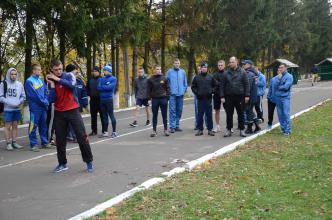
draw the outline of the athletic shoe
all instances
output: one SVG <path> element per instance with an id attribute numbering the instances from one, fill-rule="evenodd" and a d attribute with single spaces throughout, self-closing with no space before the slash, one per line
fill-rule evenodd
<path id="1" fill-rule="evenodd" d="M 195 135 L 196 136 L 202 136 L 203 135 L 203 131 L 200 130 L 199 129 Z"/>
<path id="2" fill-rule="evenodd" d="M 148 121 L 147 119 L 145 126 L 149 126 L 151 124 L 149 119 Z"/>
<path id="3" fill-rule="evenodd" d="M 289 133 L 283 133 L 284 136 L 288 137 L 292 134 Z"/>
<path id="4" fill-rule="evenodd" d="M 258 126 L 257 125 L 254 131 L 254 133 L 258 132 L 262 129 Z"/>
<path id="5" fill-rule="evenodd" d="M 217 133 L 221 131 L 220 125 L 216 125 L 216 126 L 212 131 L 215 133 Z"/>
<path id="6" fill-rule="evenodd" d="M 86 163 L 87 165 L 87 171 L 88 173 L 92 173 L 94 170 L 92 161 Z"/>
<path id="7" fill-rule="evenodd" d="M 104 138 L 109 137 L 109 133 L 107 132 L 103 132 L 102 135 L 98 136 L 101 138 Z"/>
<path id="8" fill-rule="evenodd" d="M 175 133 L 175 129 L 171 128 L 170 131 L 170 133 Z"/>
<path id="9" fill-rule="evenodd" d="M 13 148 L 17 149 L 21 149 L 24 147 L 15 142 L 13 142 L 12 145 Z"/>
<path id="10" fill-rule="evenodd" d="M 184 131 L 180 128 L 175 128 L 175 132 L 181 132 Z"/>
<path id="11" fill-rule="evenodd" d="M 231 130 L 226 130 L 225 135 L 224 133 L 224 137 L 231 137 L 232 135 L 232 134 Z"/>
<path id="12" fill-rule="evenodd" d="M 116 138 L 117 137 L 117 133 L 116 132 L 112 132 L 111 138 Z"/>
<path id="13" fill-rule="evenodd" d="M 247 136 L 244 130 L 240 130 L 240 136 L 242 137 L 246 137 Z"/>
<path id="14" fill-rule="evenodd" d="M 97 132 L 91 131 L 93 132 L 89 133 L 89 136 L 93 136 L 97 135 Z"/>
<path id="15" fill-rule="evenodd" d="M 268 130 L 272 130 L 272 125 L 268 124 L 267 129 Z"/>
<path id="16" fill-rule="evenodd" d="M 150 134 L 150 137 L 156 137 L 157 135 L 157 133 L 158 132 L 154 131 Z"/>
<path id="17" fill-rule="evenodd" d="M 164 135 L 168 137 L 169 135 L 170 137 L 170 134 L 168 130 L 164 130 Z"/>
<path id="18" fill-rule="evenodd" d="M 34 146 L 29 149 L 34 152 L 39 152 L 41 150 L 37 147 L 39 146 Z"/>
<path id="19" fill-rule="evenodd" d="M 49 144 L 44 144 L 40 147 L 44 149 L 54 149 L 54 146 L 52 146 Z"/>
<path id="20" fill-rule="evenodd" d="M 51 145 L 56 146 L 56 143 L 54 139 L 53 138 L 50 142 Z"/>
<path id="21" fill-rule="evenodd" d="M 68 166 L 65 164 L 61 165 L 63 164 L 60 164 L 57 166 L 56 167 L 53 171 L 54 173 L 58 173 L 68 170 Z"/>
<path id="22" fill-rule="evenodd" d="M 14 150 L 14 149 L 11 143 L 8 143 L 6 147 L 7 150 L 10 151 Z"/>
<path id="23" fill-rule="evenodd" d="M 215 132 L 214 132 L 210 130 L 209 132 L 208 130 L 208 135 L 211 136 L 215 136 Z"/>
<path id="24" fill-rule="evenodd" d="M 138 126 L 137 121 L 134 121 L 128 125 L 132 126 L 130 127 L 137 127 Z"/>
<path id="25" fill-rule="evenodd" d="M 253 132 L 252 128 L 249 128 L 249 127 L 245 130 L 245 134 L 253 134 Z"/>
<path id="26" fill-rule="evenodd" d="M 234 133 L 233 127 L 230 131 L 232 132 L 230 133 Z"/>

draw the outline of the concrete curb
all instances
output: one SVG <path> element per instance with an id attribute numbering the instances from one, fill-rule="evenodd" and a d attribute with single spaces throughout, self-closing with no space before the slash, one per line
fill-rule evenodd
<path id="1" fill-rule="evenodd" d="M 169 178 L 173 176 L 184 172 L 189 170 L 189 172 L 198 166 L 210 160 L 224 155 L 229 152 L 233 151 L 240 146 L 245 144 L 262 135 L 270 131 L 270 130 L 265 129 L 260 132 L 254 135 L 245 138 L 224 147 L 212 153 L 203 156 L 195 160 L 186 163 L 184 167 L 177 167 L 167 172 L 166 171 L 160 175 L 165 177 L 157 177 L 150 179 L 143 183 L 141 185 L 121 194 L 112 199 L 98 205 L 91 209 L 81 213 L 69 219 L 70 220 L 79 220 L 88 218 L 94 216 L 103 211 L 117 204 L 118 204 L 134 195 L 137 192 L 145 190 L 165 181 Z M 310 107 L 291 116 L 291 120 L 317 107 L 322 105 L 331 99 L 328 99 Z M 273 124 L 272 129 L 280 126 L 280 124 L 278 123 L 274 125 Z"/>

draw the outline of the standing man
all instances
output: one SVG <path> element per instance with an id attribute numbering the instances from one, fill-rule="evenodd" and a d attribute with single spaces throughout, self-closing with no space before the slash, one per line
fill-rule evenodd
<path id="1" fill-rule="evenodd" d="M 201 72 L 200 74 L 195 76 L 192 83 L 191 88 L 193 92 L 197 98 L 198 116 L 198 130 L 195 136 L 199 136 L 203 135 L 203 121 L 205 116 L 207 118 L 206 122 L 207 122 L 208 135 L 211 136 L 215 136 L 213 130 L 212 132 L 213 127 L 212 112 L 212 95 L 216 84 L 215 80 L 213 76 L 207 72 L 208 65 L 205 61 L 201 65 Z"/>
<path id="2" fill-rule="evenodd" d="M 282 131 L 284 135 L 289 136 L 291 133 L 291 127 L 290 110 L 290 106 L 291 90 L 293 82 L 293 76 L 289 73 L 287 72 L 287 68 L 285 64 L 280 64 L 278 70 L 278 80 L 276 80 L 275 94 L 277 110 L 279 120 L 281 128 Z"/>
<path id="3" fill-rule="evenodd" d="M 159 107 L 161 110 L 162 117 L 163 121 L 164 129 L 164 134 L 165 136 L 169 136 L 167 121 L 167 112 L 168 104 L 169 92 L 169 88 L 168 81 L 166 77 L 162 75 L 161 69 L 160 65 L 155 65 L 154 68 L 154 73 L 148 80 L 148 95 L 152 100 L 152 111 L 153 117 L 152 121 L 153 125 L 153 131 L 150 137 L 156 137 L 157 135 L 157 123 Z"/>
<path id="4" fill-rule="evenodd" d="M 29 105 L 30 114 L 29 135 L 30 146 L 32 151 L 38 152 L 39 150 L 37 136 L 36 132 L 38 126 L 42 147 L 43 148 L 49 148 L 49 144 L 47 136 L 47 121 L 46 123 L 47 116 L 47 112 L 49 104 L 47 94 L 47 89 L 44 81 L 40 79 L 41 71 L 41 66 L 38 64 L 32 64 L 32 73 L 30 77 L 26 81 L 25 86 L 26 94 Z"/>
<path id="5" fill-rule="evenodd" d="M 134 114 L 135 120 L 129 125 L 133 127 L 134 127 L 138 126 L 137 121 L 139 114 L 139 109 L 143 106 L 145 107 L 147 120 L 146 121 L 145 126 L 151 125 L 150 124 L 150 117 L 149 106 L 148 93 L 147 86 L 148 82 L 148 78 L 144 71 L 144 68 L 140 67 L 138 70 L 137 76 L 134 81 L 134 92 L 136 100 L 136 108 Z"/>
<path id="6" fill-rule="evenodd" d="M 109 117 L 110 117 L 112 125 L 112 133 L 111 138 L 113 138 L 117 137 L 116 128 L 116 120 L 114 115 L 114 111 L 113 96 L 114 95 L 117 83 L 117 78 L 112 75 L 112 66 L 108 64 L 103 68 L 104 74 L 104 76 L 99 79 L 97 88 L 99 92 L 100 96 L 100 104 L 103 117 L 102 118 L 103 128 L 106 128 L 105 129 L 102 134 L 102 137 L 108 137 L 108 133 Z"/>
<path id="7" fill-rule="evenodd" d="M 4 103 L 4 115 L 5 137 L 7 145 L 6 148 L 7 150 L 11 151 L 15 149 L 20 149 L 24 147 L 20 145 L 16 142 L 17 135 L 18 124 L 22 117 L 21 114 L 21 107 L 24 102 L 25 98 L 25 94 L 23 84 L 17 79 L 19 78 L 17 70 L 14 68 L 10 68 L 7 72 L 5 80 L 0 84 L 0 102 Z"/>
<path id="8" fill-rule="evenodd" d="M 181 132 L 182 130 L 180 127 L 180 120 L 182 115 L 183 105 L 184 95 L 187 89 L 187 83 L 186 72 L 182 69 L 180 67 L 180 61 L 179 59 L 175 59 L 173 63 L 173 68 L 169 69 L 166 75 L 166 77 L 168 81 L 170 89 L 169 111 L 170 131 L 172 133 L 176 132 Z"/>
<path id="9" fill-rule="evenodd" d="M 263 105 L 262 105 L 264 94 L 265 96 L 266 83 L 266 79 L 265 75 L 261 72 L 259 68 L 257 66 L 256 71 L 258 72 L 258 76 L 257 87 L 258 100 L 255 105 L 255 109 L 257 114 L 257 118 L 262 122 L 264 122 L 263 113 Z"/>
<path id="10" fill-rule="evenodd" d="M 87 87 L 87 92 L 90 97 L 90 104 L 91 124 L 91 130 L 92 130 L 89 136 L 93 136 L 98 134 L 97 119 L 98 112 L 101 120 L 102 121 L 102 112 L 100 106 L 100 95 L 98 89 L 97 90 L 98 85 L 98 81 L 100 78 L 100 68 L 96 66 L 95 66 L 93 70 L 93 75 L 91 79 L 89 81 Z M 102 127 L 103 133 L 106 129 Z M 103 127 L 104 126 L 103 122 L 102 125 Z"/>
<path id="11" fill-rule="evenodd" d="M 58 164 L 54 170 L 55 173 L 64 171 L 68 169 L 66 155 L 66 137 L 69 124 L 73 127 L 81 152 L 83 160 L 87 166 L 87 172 L 93 172 L 93 157 L 88 138 L 86 134 L 84 124 L 79 109 L 79 103 L 75 91 L 76 79 L 73 73 L 69 73 L 63 72 L 63 64 L 58 60 L 53 60 L 51 64 L 51 74 L 47 75 L 47 80 L 50 85 L 49 98 L 50 102 L 54 102 L 55 112 L 55 116 L 54 121 L 55 125 L 56 141 Z"/>
<path id="12" fill-rule="evenodd" d="M 278 75 L 274 77 L 270 80 L 270 82 L 267 96 L 268 110 L 268 124 L 267 129 L 270 130 L 272 129 L 272 125 L 273 121 L 274 113 L 276 106 L 275 89 L 278 79 Z M 278 71 L 280 71 L 279 68 Z"/>
<path id="13" fill-rule="evenodd" d="M 243 69 L 238 66 L 238 59 L 235 57 L 231 57 L 229 60 L 229 64 L 230 70 L 226 71 L 222 78 L 220 89 L 221 102 L 226 104 L 224 105 L 226 113 L 227 130 L 224 137 L 230 137 L 232 134 L 231 130 L 233 127 L 233 120 L 234 108 L 236 109 L 238 116 L 238 126 L 240 130 L 240 137 L 246 137 L 244 129 L 244 116 L 243 118 L 244 110 L 244 104 L 249 102 L 250 93 L 249 86 L 249 81 L 246 73 Z"/>
<path id="14" fill-rule="evenodd" d="M 224 73 L 225 65 L 225 61 L 223 60 L 219 60 L 218 63 L 218 72 L 217 72 L 213 75 L 217 85 L 215 88 L 213 98 L 213 105 L 215 112 L 215 119 L 216 125 L 214 129 L 213 130 L 214 133 L 220 132 L 221 131 L 220 122 L 220 113 L 221 105 L 220 88 L 221 80 Z"/>

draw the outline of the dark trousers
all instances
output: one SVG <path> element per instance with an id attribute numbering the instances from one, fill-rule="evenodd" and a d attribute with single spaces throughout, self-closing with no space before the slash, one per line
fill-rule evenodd
<path id="1" fill-rule="evenodd" d="M 263 119 L 263 108 L 262 103 L 263 97 L 261 96 L 256 97 L 258 98 L 258 102 L 255 103 L 255 109 L 257 114 L 257 118 L 259 119 Z"/>
<path id="2" fill-rule="evenodd" d="M 257 121 L 256 114 L 255 115 L 254 110 L 255 105 L 254 103 L 250 103 L 244 108 L 246 108 L 245 113 L 245 124 L 251 124 Z"/>
<path id="3" fill-rule="evenodd" d="M 226 96 L 225 99 L 225 105 L 224 105 L 226 113 L 227 129 L 230 130 L 233 128 L 233 120 L 234 108 L 236 109 L 238 116 L 238 126 L 240 130 L 243 130 L 244 128 L 244 102 L 245 104 L 244 96 Z"/>
<path id="4" fill-rule="evenodd" d="M 47 111 L 47 116 L 46 120 L 47 128 L 47 137 L 48 141 L 49 141 L 53 140 L 53 136 L 55 131 L 54 120 L 54 104 L 52 103 L 50 103 Z"/>
<path id="5" fill-rule="evenodd" d="M 273 121 L 274 113 L 276 106 L 276 104 L 268 100 L 268 125 L 272 125 Z"/>
<path id="6" fill-rule="evenodd" d="M 109 121 L 109 117 L 110 117 L 112 125 L 113 132 L 116 132 L 116 120 L 114 114 L 113 100 L 109 100 L 105 101 L 101 101 L 100 103 L 100 107 L 102 114 L 102 126 L 103 132 L 107 132 L 108 130 Z"/>
<path id="7" fill-rule="evenodd" d="M 91 97 L 90 100 L 90 105 L 91 123 L 91 128 L 92 132 L 97 133 L 98 130 L 97 125 L 97 115 L 99 112 L 101 122 L 102 120 L 102 115 L 100 103 L 100 98 L 98 97 Z M 103 132 L 108 129 L 105 129 L 103 126 L 103 122 L 102 124 L 102 132 Z"/>
<path id="8" fill-rule="evenodd" d="M 212 112 L 212 99 L 198 99 L 197 106 L 198 104 L 198 129 L 201 131 L 203 131 L 203 121 L 205 117 L 206 119 L 206 125 L 208 130 L 211 131 L 213 127 Z"/>
<path id="9" fill-rule="evenodd" d="M 153 125 L 153 130 L 156 131 L 157 127 L 158 118 L 158 114 L 159 108 L 160 108 L 162 116 L 164 128 L 164 130 L 166 130 L 168 129 L 167 122 L 167 115 L 168 101 L 166 97 L 162 98 L 152 98 L 152 107 L 153 121 L 152 119 Z"/>
<path id="10" fill-rule="evenodd" d="M 93 160 L 93 156 L 91 150 L 88 138 L 85 131 L 84 123 L 78 108 L 63 112 L 55 111 L 55 120 L 54 118 L 55 125 L 56 141 L 57 151 L 57 155 L 59 164 L 67 164 L 66 153 L 66 139 L 69 123 L 72 127 L 76 136 L 80 149 L 82 156 L 84 162 L 90 162 Z"/>

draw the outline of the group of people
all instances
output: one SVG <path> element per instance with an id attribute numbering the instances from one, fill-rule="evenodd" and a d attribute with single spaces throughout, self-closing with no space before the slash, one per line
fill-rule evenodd
<path id="1" fill-rule="evenodd" d="M 18 124 L 21 119 L 21 106 L 26 98 L 29 104 L 30 116 L 29 133 L 30 149 L 35 152 L 40 150 L 36 132 L 39 131 L 41 148 L 53 148 L 50 144 L 55 133 L 55 143 L 57 151 L 58 164 L 53 172 L 61 172 L 67 170 L 66 147 L 68 137 L 75 139 L 79 145 L 88 172 L 93 172 L 93 157 L 88 136 L 98 135 L 97 117 L 99 112 L 102 130 L 100 137 L 109 137 L 108 125 L 111 118 L 112 129 L 111 138 L 117 137 L 116 126 L 116 119 L 114 113 L 113 97 L 117 87 L 117 79 L 112 73 L 112 64 L 105 65 L 101 71 L 99 67 L 94 67 L 92 77 L 87 84 L 75 65 L 69 64 L 63 72 L 63 64 L 58 60 L 53 60 L 51 64 L 51 72 L 47 75 L 44 81 L 40 78 L 42 70 L 39 64 L 32 65 L 32 73 L 23 86 L 19 79 L 17 69 L 11 68 L 7 71 L 6 78 L 0 85 L 0 101 L 4 106 L 5 136 L 8 150 L 19 149 L 23 147 L 16 142 Z M 238 128 L 242 137 L 261 130 L 259 124 L 264 122 L 262 105 L 266 84 L 265 76 L 256 68 L 251 60 L 243 60 L 240 67 L 237 57 L 230 57 L 227 71 L 225 60 L 218 61 L 218 71 L 212 74 L 208 73 L 208 65 L 205 61 L 199 67 L 199 72 L 192 80 L 191 89 L 195 97 L 195 124 L 196 136 L 203 136 L 204 122 L 210 136 L 221 131 L 220 118 L 221 103 L 226 113 L 226 128 L 225 137 L 231 136 L 233 132 L 233 119 L 234 109 L 236 109 L 238 118 Z M 159 65 L 153 66 L 153 75 L 149 77 L 145 74 L 144 69 L 139 67 L 134 83 L 134 94 L 136 98 L 135 120 L 129 124 L 132 128 L 138 126 L 139 109 L 144 106 L 147 114 L 145 126 L 150 125 L 150 116 L 149 103 L 151 99 L 152 119 L 152 132 L 150 137 L 157 137 L 157 131 L 158 113 L 160 108 L 163 124 L 163 132 L 164 136 L 170 136 L 170 133 L 181 132 L 180 122 L 183 110 L 184 98 L 188 85 L 185 71 L 180 66 L 180 59 L 174 59 L 173 66 L 164 75 Z M 267 97 L 268 101 L 268 128 L 271 130 L 274 110 L 276 107 L 282 131 L 285 135 L 290 135 L 291 131 L 290 118 L 290 100 L 293 77 L 287 71 L 286 64 L 280 64 L 277 75 L 271 79 Z M 81 113 L 87 106 L 90 98 L 91 132 L 87 135 Z M 212 102 L 215 113 L 216 126 L 213 130 L 213 121 Z"/>

